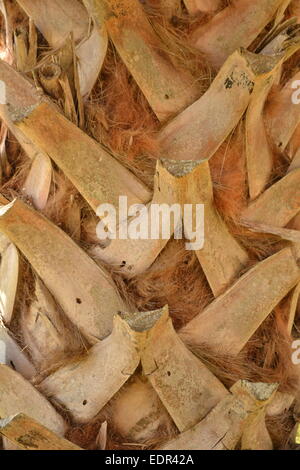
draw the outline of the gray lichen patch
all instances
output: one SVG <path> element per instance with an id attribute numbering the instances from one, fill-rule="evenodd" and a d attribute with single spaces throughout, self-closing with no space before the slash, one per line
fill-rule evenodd
<path id="1" fill-rule="evenodd" d="M 21 107 L 16 108 L 9 103 L 7 103 L 7 110 L 9 114 L 9 116 L 12 121 L 12 122 L 17 123 L 24 120 L 27 117 L 38 107 L 40 103 L 38 102 L 29 106 Z"/>
<path id="2" fill-rule="evenodd" d="M 206 159 L 200 160 L 181 160 L 163 159 L 162 157 L 161 161 L 165 169 L 166 168 L 167 169 L 169 173 L 176 177 L 182 177 L 192 172 L 196 167 L 202 163 Z"/>
<path id="3" fill-rule="evenodd" d="M 246 380 L 242 380 L 241 382 L 242 386 L 248 390 L 256 399 L 260 401 L 264 401 L 268 400 L 278 387 L 277 383 L 268 384 L 270 383 L 253 383 Z"/>
<path id="4" fill-rule="evenodd" d="M 126 321 L 133 331 L 142 332 L 150 330 L 161 317 L 164 312 L 162 308 L 158 310 L 150 311 L 146 312 L 142 312 L 132 313 L 122 312 L 119 314 L 122 319 Z"/>

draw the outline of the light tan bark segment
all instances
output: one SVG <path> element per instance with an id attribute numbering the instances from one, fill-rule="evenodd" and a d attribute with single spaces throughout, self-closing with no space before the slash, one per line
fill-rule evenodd
<path id="1" fill-rule="evenodd" d="M 37 366 L 39 370 L 44 370 L 52 367 L 54 363 L 61 360 L 66 354 L 74 353 L 82 348 L 82 339 L 80 333 L 74 328 L 66 322 L 62 312 L 45 286 L 37 277 L 35 283 L 34 297 L 29 306 L 22 309 L 20 319 L 20 329 L 23 337 L 23 341 L 32 358 L 33 362 Z"/>
<path id="2" fill-rule="evenodd" d="M 29 17 L 33 19 L 35 24 L 51 46 L 55 48 L 60 47 L 72 31 L 75 41 L 81 40 L 87 33 L 89 24 L 89 20 L 87 12 L 80 2 L 77 0 L 17 0 L 18 4 L 22 7 Z"/>
<path id="3" fill-rule="evenodd" d="M 204 161 L 199 165 L 188 175 L 182 178 L 185 184 L 185 195 L 181 202 L 184 204 L 193 204 L 194 208 L 196 204 L 204 204 L 204 245 L 202 249 L 196 251 L 196 253 L 213 293 L 216 297 L 225 291 L 225 289 L 230 286 L 240 272 L 248 262 L 248 255 L 245 249 L 243 249 L 230 233 L 224 221 L 216 209 L 214 203 L 212 181 L 208 162 Z"/>
<path id="4" fill-rule="evenodd" d="M 296 90 L 293 86 L 293 84 L 300 81 L 300 72 L 299 72 L 293 76 L 293 77 L 279 92 L 274 94 L 267 106 L 265 112 L 265 122 L 271 139 L 277 148 L 277 149 L 282 151 L 286 148 L 296 129 L 300 122 L 300 105 L 293 102 L 293 95 Z"/>
<path id="5" fill-rule="evenodd" d="M 231 390 L 232 394 L 227 396 L 199 423 L 191 429 L 180 435 L 160 448 L 162 450 L 234 450 L 239 441 L 245 428 L 247 427 L 248 421 L 257 410 L 266 406 L 276 389 L 276 385 L 270 384 L 255 384 L 245 381 L 240 381 L 233 386 Z"/>
<path id="6" fill-rule="evenodd" d="M 0 325 L 0 364 L 4 364 L 10 367 L 18 372 L 25 378 L 29 380 L 33 378 L 36 373 L 36 369 L 35 368 L 28 358 L 25 352 L 21 348 L 16 341 L 11 335 L 9 330 L 2 325 Z"/>
<path id="7" fill-rule="evenodd" d="M 192 344 L 207 344 L 219 352 L 234 355 L 238 354 L 260 325 L 279 302 L 300 280 L 300 269 L 295 259 L 291 248 L 286 248 L 258 264 L 243 276 L 229 289 L 206 308 L 202 313 L 198 315 L 181 330 L 183 340 Z"/>
<path id="8" fill-rule="evenodd" d="M 66 426 L 62 418 L 45 398 L 27 381 L 19 374 L 8 367 L 4 365 L 0 365 L 0 381 L 1 385 L 0 390 L 0 418 L 3 419 L 8 418 L 18 413 L 25 413 L 32 418 L 35 419 L 48 428 L 60 436 L 64 435 L 66 428 Z"/>
<path id="9" fill-rule="evenodd" d="M 264 224 L 277 227 L 285 227 L 300 210 L 300 168 L 291 172 L 268 189 L 242 213 L 242 219 L 248 223 Z"/>
<path id="10" fill-rule="evenodd" d="M 107 1 L 99 0 L 85 0 L 85 3 L 93 16 L 97 19 L 99 25 L 105 24 L 109 34 L 120 56 L 145 96 L 156 115 L 162 121 L 166 120 L 193 102 L 199 95 L 198 88 L 194 80 L 188 73 L 176 69 L 164 51 L 164 46 L 152 28 L 138 0 L 124 0 L 120 1 L 114 0 Z"/>
<path id="11" fill-rule="evenodd" d="M 249 53 L 235 52 L 226 62 L 208 90 L 201 98 L 172 120 L 159 134 L 159 142 L 161 146 L 161 154 L 163 158 L 169 158 L 173 160 L 198 160 L 210 158 L 217 150 L 239 121 L 248 105 L 255 81 L 256 75 L 251 66 L 251 61 L 258 56 Z"/>
<path id="12" fill-rule="evenodd" d="M 264 28 L 275 16 L 277 11 L 281 5 L 287 1 L 283 0 L 233 0 L 230 5 L 219 13 L 209 22 L 195 31 L 192 37 L 192 43 L 204 53 L 212 65 L 217 69 L 221 67 L 227 58 L 231 54 L 240 47 L 247 48 L 254 40 Z"/>
<path id="13" fill-rule="evenodd" d="M 17 291 L 19 276 L 19 256 L 18 252 L 16 248 L 13 244 L 9 244 L 6 248 L 1 254 L 0 277 L 0 316 L 5 324 L 9 325 L 12 319 Z"/>
<path id="14" fill-rule="evenodd" d="M 271 72 L 261 76 L 256 82 L 247 112 L 246 119 L 246 149 L 249 193 L 251 199 L 255 199 L 263 191 L 271 176 L 273 168 L 273 154 L 270 147 L 263 118 L 263 113 L 265 102 L 276 77 L 276 74 L 281 66 L 279 62 Z"/>
<path id="15" fill-rule="evenodd" d="M 18 200 L 1 207 L 0 230 L 13 241 L 28 260 L 44 282 L 72 322 L 92 341 L 105 337 L 111 332 L 113 316 L 120 310 L 124 311 L 125 307 L 108 275 L 89 258 L 87 254 L 72 241 L 64 232 L 38 213 L 22 202 Z M 1 196 L 0 201 L 3 205 L 9 201 Z"/>
<path id="16" fill-rule="evenodd" d="M 34 159 L 31 166 L 30 170 L 25 182 L 23 189 L 24 194 L 28 196 L 32 201 L 35 207 L 39 210 L 43 210 L 46 206 L 49 196 L 52 178 L 52 166 L 50 158 L 46 154 L 39 153 Z"/>
<path id="17" fill-rule="evenodd" d="M 48 429 L 35 420 L 24 414 L 21 413 L 13 417 L 0 421 L 0 434 L 11 442 L 18 448 L 24 450 L 73 450 L 84 450 L 73 444 L 65 439 L 64 439 Z"/>

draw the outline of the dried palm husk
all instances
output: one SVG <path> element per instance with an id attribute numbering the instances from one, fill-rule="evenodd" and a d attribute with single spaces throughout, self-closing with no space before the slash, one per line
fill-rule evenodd
<path id="1" fill-rule="evenodd" d="M 66 322 L 64 315 L 55 302 L 53 298 L 42 282 L 37 277 L 35 280 L 34 297 L 28 307 L 23 307 L 20 318 L 20 331 L 22 335 L 23 342 L 26 346 L 26 350 L 29 351 L 31 357 L 36 367 L 40 370 L 50 369 L 55 364 L 66 357 L 81 350 L 83 346 L 79 333 Z"/>
<path id="2" fill-rule="evenodd" d="M 278 93 L 274 93 L 266 108 L 265 115 L 265 121 L 268 132 L 272 141 L 277 149 L 282 151 L 285 150 L 296 129 L 300 122 L 300 106 L 294 103 L 293 104 L 292 96 L 295 91 L 293 87 L 293 83 L 300 79 L 300 71 L 293 76 L 293 77 Z"/>
<path id="3" fill-rule="evenodd" d="M 8 160 L 8 157 L 6 149 L 6 144 L 8 136 L 8 126 L 3 122 L 1 122 L 0 127 L 0 182 L 2 181 L 2 177 L 5 176 L 9 176 L 11 171 L 11 166 Z"/>
<path id="4" fill-rule="evenodd" d="M 277 62 L 271 70 L 257 79 L 247 112 L 246 125 L 246 147 L 249 193 L 251 199 L 255 199 L 263 191 L 270 179 L 273 168 L 273 153 L 270 144 L 264 121 L 264 108 L 267 97 L 280 72 L 283 62 L 298 50 L 294 45 L 294 33 L 290 32 L 294 21 L 286 21 L 287 24 L 280 34 L 278 33 L 272 41 L 263 49 L 261 53 L 278 57 L 283 56 Z M 271 129 L 273 125 L 272 119 L 267 114 L 268 125 Z M 277 135 L 277 128 L 274 133 Z M 272 104 L 268 106 L 272 109 Z M 278 113 L 282 118 L 282 113 Z M 292 131 L 293 133 L 293 126 L 291 126 Z"/>
<path id="5" fill-rule="evenodd" d="M 175 160 L 198 160 L 210 158 L 214 154 L 238 123 L 246 109 L 249 103 L 256 81 L 260 75 L 264 75 L 272 71 L 278 62 L 278 58 L 266 57 L 242 50 L 235 52 L 229 57 L 206 93 L 197 101 L 176 117 L 162 129 L 159 135 L 159 142 L 161 146 L 161 156 Z"/>
<path id="6" fill-rule="evenodd" d="M 16 448 L 24 450 L 63 450 L 65 451 L 70 450 L 84 450 L 56 434 L 35 420 L 23 413 L 20 413 L 16 415 L 0 421 L 0 434 L 13 444 Z"/>
<path id="7" fill-rule="evenodd" d="M 277 388 L 277 384 L 272 384 L 252 383 L 242 380 L 234 385 L 231 389 L 231 394 L 227 396 L 199 423 L 191 429 L 183 433 L 173 440 L 160 447 L 161 450 L 234 450 L 237 445 L 244 431 L 257 412 L 266 406 Z"/>
<path id="8" fill-rule="evenodd" d="M 106 28 L 95 23 L 92 26 L 89 34 L 87 38 L 83 39 L 81 43 L 75 48 L 75 54 L 77 63 L 79 83 L 80 85 L 80 95 L 85 99 L 89 96 L 98 78 L 106 55 L 108 43 L 108 38 Z"/>
<path id="9" fill-rule="evenodd" d="M 33 160 L 26 180 L 22 189 L 25 195 L 29 197 L 35 207 L 39 210 L 43 210 L 46 206 L 49 197 L 51 185 L 53 168 L 49 157 L 43 153 L 38 153 Z"/>
<path id="10" fill-rule="evenodd" d="M 32 418 L 37 420 L 42 424 L 60 436 L 63 436 L 66 430 L 66 425 L 63 420 L 63 419 L 46 399 L 32 385 L 19 374 L 6 365 L 0 365 L 0 379 L 1 383 L 0 394 L 0 418 L 5 419 L 15 415 L 18 413 L 25 413 Z"/>
<path id="11" fill-rule="evenodd" d="M 4 323 L 8 325 L 11 321 L 13 314 L 14 307 L 16 296 L 18 284 L 19 274 L 19 257 L 18 252 L 16 248 L 13 244 L 9 244 L 4 250 L 1 254 L 0 277 L 0 316 Z"/>
<path id="12" fill-rule="evenodd" d="M 241 223 L 250 230 L 257 233 L 266 233 L 274 235 L 279 237 L 284 240 L 290 241 L 294 243 L 300 243 L 300 234 L 298 230 L 283 228 L 278 227 L 260 223 L 242 221 Z"/>
<path id="13" fill-rule="evenodd" d="M 22 7 L 28 16 L 33 19 L 34 23 L 52 47 L 57 48 L 62 45 L 71 32 L 73 33 L 75 41 L 78 41 L 83 39 L 87 33 L 89 25 L 89 20 L 88 15 L 85 9 L 79 0 L 17 0 L 18 4 Z"/>
<path id="14" fill-rule="evenodd" d="M 1 196 L 0 200 L 1 204 L 0 230 L 9 237 L 26 257 L 72 322 L 92 341 L 103 338 L 111 332 L 113 315 L 120 310 L 124 310 L 125 307 L 118 294 L 111 279 L 106 272 L 94 263 L 84 251 L 80 248 L 60 229 L 49 221 L 43 216 L 19 200 L 15 200 L 11 203 Z M 77 271 L 80 265 L 80 272 Z"/>
<path id="15" fill-rule="evenodd" d="M 278 227 L 283 227 L 287 225 L 300 210 L 300 170 L 299 168 L 292 171 L 269 188 L 257 199 L 249 205 L 247 209 L 242 214 L 242 218 L 245 222 L 250 223 L 263 224 Z"/>
<path id="16" fill-rule="evenodd" d="M 15 30 L 14 35 L 15 54 L 16 58 L 16 65 L 18 70 L 22 72 L 24 72 L 27 68 L 27 32 L 25 28 L 20 28 Z"/>
<path id="17" fill-rule="evenodd" d="M 214 202 L 213 189 L 209 165 L 207 161 L 203 161 L 193 170 L 187 175 L 182 178 L 185 189 L 185 193 L 181 203 L 191 204 L 195 207 L 196 204 L 204 204 L 204 246 L 200 249 L 196 250 L 196 254 L 202 267 L 209 284 L 215 297 L 221 294 L 228 287 L 229 287 L 238 275 L 247 264 L 249 260 L 247 252 L 235 239 L 229 231 L 224 221 L 216 209 Z M 194 227 L 196 227 L 196 221 L 194 220 Z M 195 220 L 195 212 L 193 215 Z"/>
<path id="18" fill-rule="evenodd" d="M 5 326 L 1 322 L 0 327 L 0 363 L 5 364 L 18 372 L 25 378 L 29 380 L 33 378 L 36 374 L 36 370 L 35 368 L 28 358 L 25 352 L 21 348 Z"/>
<path id="19" fill-rule="evenodd" d="M 138 0 L 126 0 L 121 3 L 115 0 L 110 1 L 94 0 L 84 0 L 85 4 L 93 17 L 101 28 L 105 24 L 109 35 L 120 56 L 142 91 L 154 112 L 160 120 L 164 121 L 190 104 L 199 96 L 198 86 L 195 80 L 185 71 L 177 70 L 164 50 L 164 46 L 150 24 L 143 10 L 142 6 Z"/>
<path id="20" fill-rule="evenodd" d="M 15 29 L 14 34 L 14 41 L 16 64 L 16 68 L 21 72 L 27 72 L 32 71 L 36 65 L 37 61 L 37 34 L 35 26 L 31 18 L 29 20 L 29 26 L 28 28 L 23 25 L 20 27 Z"/>
<path id="21" fill-rule="evenodd" d="M 107 421 L 104 421 L 101 425 L 96 439 L 96 443 L 97 449 L 101 450 L 105 450 L 106 449 L 107 441 Z"/>
<path id="22" fill-rule="evenodd" d="M 192 43 L 203 52 L 213 67 L 217 69 L 221 67 L 225 61 L 234 51 L 240 47 L 247 48 L 262 31 L 269 22 L 275 17 L 276 13 L 282 5 L 286 8 L 290 2 L 285 0 L 233 0 L 228 7 L 224 9 L 212 18 L 212 20 L 196 29 L 192 36 Z"/>
<path id="23" fill-rule="evenodd" d="M 206 344 L 213 347 L 215 351 L 235 355 L 239 353 L 261 324 L 276 306 L 300 280 L 300 270 L 291 248 L 287 247 L 259 263 L 245 274 L 230 288 L 207 307 L 203 312 L 198 315 L 181 330 L 183 340 L 192 344 Z"/>

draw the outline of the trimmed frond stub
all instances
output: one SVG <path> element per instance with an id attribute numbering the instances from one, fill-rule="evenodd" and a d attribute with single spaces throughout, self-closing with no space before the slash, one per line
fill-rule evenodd
<path id="1" fill-rule="evenodd" d="M 266 57 L 251 53 L 244 50 L 240 50 L 233 53 L 226 61 L 215 79 L 206 93 L 198 100 L 186 109 L 163 128 L 159 135 L 159 142 L 161 146 L 161 154 L 163 158 L 169 158 L 173 160 L 198 160 L 210 158 L 217 150 L 236 126 L 247 108 L 255 83 L 259 76 L 267 73 L 274 68 L 278 60 L 271 57 Z"/>
<path id="2" fill-rule="evenodd" d="M 273 154 L 271 149 L 269 143 L 264 123 L 263 114 L 265 102 L 270 91 L 273 85 L 283 60 L 278 60 L 273 69 L 269 72 L 259 77 L 256 82 L 246 115 L 246 146 L 247 168 L 250 199 L 255 199 L 262 192 L 269 181 L 273 170 Z"/>
<path id="3" fill-rule="evenodd" d="M 21 413 L 11 417 L 0 421 L 0 434 L 17 448 L 23 450 L 83 450 L 74 444 L 51 431 L 49 429 L 30 417 L 22 413 Z"/>
<path id="4" fill-rule="evenodd" d="M 140 329 L 151 329 L 160 315 L 160 310 L 144 314 L 128 314 L 123 318 L 117 315 L 114 319 L 114 327 L 110 336 L 89 350 L 86 356 L 61 368 L 44 380 L 39 387 L 46 395 L 63 405 L 72 415 L 75 420 L 81 422 L 87 422 L 99 413 L 109 400 L 113 397 L 136 370 L 140 362 L 140 338 L 144 333 L 136 333 Z"/>
<path id="5" fill-rule="evenodd" d="M 245 222 L 250 223 L 263 224 L 278 227 L 285 227 L 300 210 L 300 168 L 298 168 L 288 174 L 270 187 L 243 212 L 241 217 Z"/>
<path id="6" fill-rule="evenodd" d="M 183 433 L 173 440 L 162 446 L 159 450 L 233 450 L 236 446 L 254 413 L 266 406 L 277 388 L 277 384 L 269 384 L 253 383 L 243 380 L 234 385 L 231 389 L 231 393 L 227 396 L 199 423 L 191 429 Z"/>
<path id="7" fill-rule="evenodd" d="M 109 35 L 123 61 L 139 86 L 157 117 L 163 122 L 183 109 L 195 100 L 199 95 L 198 87 L 192 76 L 185 72 L 176 69 L 164 51 L 164 46 L 152 28 L 143 10 L 142 6 L 138 0 L 126 0 L 121 3 L 116 0 L 105 1 L 101 0 L 83 0 L 91 14 L 97 21 L 100 27 L 105 24 Z"/>
<path id="8" fill-rule="evenodd" d="M 206 344 L 210 346 L 216 351 L 221 353 L 235 355 L 239 353 L 258 328 L 276 306 L 300 280 L 300 269 L 290 247 L 286 248 L 259 263 L 244 275 L 231 287 L 191 321 L 181 330 L 183 340 L 193 345 Z"/>
<path id="9" fill-rule="evenodd" d="M 5 205 L 1 205 L 0 228 L 20 250 L 31 264 L 69 318 L 89 340 L 94 341 L 105 337 L 111 332 L 113 316 L 119 311 L 126 308 L 108 274 L 95 263 L 73 240 L 60 229 L 43 216 L 19 200 L 9 204 L 7 200 L 1 196 L 0 202 Z"/>
<path id="10" fill-rule="evenodd" d="M 232 0 L 229 6 L 213 17 L 211 21 L 200 27 L 193 33 L 192 38 L 193 45 L 203 52 L 213 67 L 217 69 L 221 67 L 227 58 L 231 54 L 240 47 L 247 48 L 263 30 L 267 24 L 271 21 L 282 4 L 287 4 L 286 0 Z"/>
<path id="11" fill-rule="evenodd" d="M 226 288 L 230 286 L 249 260 L 247 252 L 242 247 L 234 238 L 229 231 L 224 221 L 216 209 L 214 202 L 213 189 L 209 165 L 208 161 L 203 161 L 194 169 L 188 174 L 181 178 L 182 184 L 185 188 L 185 192 L 182 198 L 182 204 L 192 204 L 194 208 L 193 215 L 193 226 L 196 227 L 195 212 L 195 208 L 196 204 L 204 204 L 204 246 L 200 249 L 196 250 L 196 254 L 202 267 L 209 284 L 215 297 L 223 293 Z"/>
<path id="12" fill-rule="evenodd" d="M 29 380 L 33 378 L 36 374 L 36 370 L 35 368 L 28 358 L 25 352 L 20 347 L 16 341 L 9 332 L 9 330 L 2 325 L 0 325 L 0 364 L 4 364 L 10 367 L 18 372 L 25 378 Z"/>
<path id="13" fill-rule="evenodd" d="M 9 325 L 12 319 L 18 284 L 19 276 L 19 256 L 18 252 L 16 248 L 13 244 L 9 244 L 1 254 L 0 275 L 0 316 L 5 324 Z"/>

